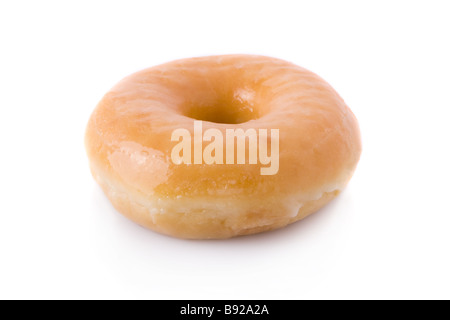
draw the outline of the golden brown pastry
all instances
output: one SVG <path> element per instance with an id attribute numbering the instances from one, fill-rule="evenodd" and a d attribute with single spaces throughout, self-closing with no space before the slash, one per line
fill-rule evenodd
<path id="1" fill-rule="evenodd" d="M 336 197 L 352 176 L 361 153 L 360 134 L 356 118 L 333 88 L 314 73 L 288 62 L 268 57 L 249 55 L 226 55 L 184 59 L 149 68 L 126 77 L 108 92 L 97 106 L 88 123 L 85 141 L 93 175 L 117 210 L 137 223 L 161 233 L 182 238 L 225 238 L 276 229 L 306 217 Z M 184 140 L 182 134 L 190 134 L 191 141 Z M 243 134 L 245 145 L 237 143 Z M 266 140 L 266 154 L 260 152 Z M 238 160 L 240 151 L 245 152 L 245 157 Z M 227 135 L 227 131 L 236 133 L 236 138 Z M 220 135 L 223 147 L 220 155 Z M 251 146 L 259 148 L 254 154 Z M 236 143 L 228 149 L 232 139 Z M 191 145 L 191 150 L 180 148 Z"/>

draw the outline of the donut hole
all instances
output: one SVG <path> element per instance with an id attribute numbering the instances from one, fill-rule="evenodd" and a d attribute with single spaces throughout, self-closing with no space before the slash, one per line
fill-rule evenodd
<path id="1" fill-rule="evenodd" d="M 238 89 L 229 94 L 223 96 L 209 101 L 197 101 L 189 104 L 184 108 L 185 110 L 184 115 L 197 120 L 207 121 L 215 123 L 228 124 L 238 124 L 247 122 L 251 120 L 258 119 L 260 115 L 255 107 L 254 98 L 254 93 L 248 90 Z"/>

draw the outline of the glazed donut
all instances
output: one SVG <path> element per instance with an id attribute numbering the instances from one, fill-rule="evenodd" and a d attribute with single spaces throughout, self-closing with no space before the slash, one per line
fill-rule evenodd
<path id="1" fill-rule="evenodd" d="M 117 210 L 140 225 L 164 234 L 182 238 L 197 239 L 225 238 L 256 233 L 282 227 L 301 219 L 316 211 L 338 195 L 348 182 L 355 169 L 361 153 L 360 131 L 355 116 L 329 84 L 313 73 L 289 62 L 269 57 L 249 55 L 225 55 L 178 60 L 140 71 L 123 79 L 104 96 L 92 114 L 87 127 L 85 142 L 92 174 Z M 259 149 L 259 153 L 252 153 L 255 147 Z"/>

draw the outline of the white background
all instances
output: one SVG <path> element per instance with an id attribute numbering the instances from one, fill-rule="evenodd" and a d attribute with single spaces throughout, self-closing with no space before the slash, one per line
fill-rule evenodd
<path id="1" fill-rule="evenodd" d="M 450 298 L 450 169 L 450 128 L 450 5 L 443 1 L 307 1 L 202 1 L 160 1 L 2 1 L 0 5 L 0 139 L 1 143 L 0 174 L 0 298 L 143 298 L 156 299 L 179 298 L 221 298 L 225 299 L 296 298 Z M 354 178 L 339 198 L 310 218 L 275 232 L 223 241 L 184 241 L 160 235 L 133 224 L 114 210 L 90 175 L 83 143 L 85 125 L 95 105 L 113 84 L 132 72 L 178 58 L 225 53 L 251 53 L 273 56 L 293 62 L 314 71 L 333 85 L 358 117 L 363 137 L 363 154 Z"/>

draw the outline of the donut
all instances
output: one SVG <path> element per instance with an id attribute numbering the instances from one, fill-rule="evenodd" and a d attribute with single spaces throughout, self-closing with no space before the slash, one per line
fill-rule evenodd
<path id="1" fill-rule="evenodd" d="M 220 239 L 277 229 L 304 218 L 316 211 L 338 195 L 348 183 L 360 158 L 361 150 L 360 130 L 355 116 L 332 87 L 317 75 L 292 63 L 270 57 L 251 55 L 221 55 L 177 60 L 140 71 L 125 78 L 116 85 L 102 98 L 89 119 L 85 136 L 85 144 L 92 174 L 115 208 L 128 218 L 145 227 L 166 235 L 188 239 Z"/>

